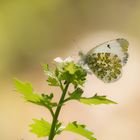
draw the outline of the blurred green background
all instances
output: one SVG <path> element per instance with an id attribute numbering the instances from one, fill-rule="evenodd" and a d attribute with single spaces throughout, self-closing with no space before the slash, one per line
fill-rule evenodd
<path id="1" fill-rule="evenodd" d="M 105 41 L 120 37 L 126 38 L 130 43 L 130 47 L 129 52 L 130 56 L 129 61 L 124 70 L 123 77 L 118 82 L 107 85 L 103 83 L 94 76 L 89 78 L 85 87 L 86 94 L 90 96 L 95 92 L 99 92 L 102 94 L 106 94 L 115 99 L 120 103 L 118 105 L 95 107 L 93 106 L 89 108 L 75 103 L 71 103 L 65 107 L 65 111 L 62 110 L 62 114 L 60 118 L 66 123 L 74 119 L 87 123 L 90 128 L 94 130 L 98 140 L 125 140 L 123 139 L 132 140 L 132 139 L 139 140 L 140 138 L 139 134 L 140 126 L 140 94 L 139 96 L 140 86 L 139 74 L 140 68 L 140 1 L 138 0 L 68 0 L 0 0 L 0 125 L 0 140 L 39 140 L 34 135 L 28 132 L 28 123 L 31 123 L 32 118 L 45 116 L 49 120 L 51 120 L 49 113 L 43 109 L 34 105 L 28 104 L 23 101 L 19 95 L 15 93 L 12 81 L 13 77 L 17 77 L 21 80 L 31 81 L 37 91 L 46 91 L 50 92 L 52 89 L 55 93 L 55 89 L 49 88 L 45 82 L 45 78 L 40 66 L 41 63 L 51 63 L 55 57 L 59 56 L 64 57 L 71 56 L 77 59 L 78 50 L 86 51 L 99 44 Z M 70 133 L 66 133 L 56 139 L 60 140 L 85 140 L 81 137 Z M 56 96 L 59 97 L 59 92 Z"/>

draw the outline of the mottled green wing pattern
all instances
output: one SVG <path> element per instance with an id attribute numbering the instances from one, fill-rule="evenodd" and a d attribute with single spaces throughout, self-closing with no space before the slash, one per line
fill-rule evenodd
<path id="1" fill-rule="evenodd" d="M 112 82 L 117 80 L 121 77 L 122 67 L 122 66 L 126 64 L 128 57 L 128 52 L 127 54 L 129 44 L 127 40 L 120 38 L 118 39 L 112 40 L 99 45 L 89 51 L 84 57 L 83 62 L 84 60 L 83 64 L 87 64 L 91 71 L 100 79 L 107 83 Z"/>
<path id="2" fill-rule="evenodd" d="M 122 66 L 121 61 L 118 56 L 110 53 L 94 53 L 87 56 L 87 61 L 89 68 L 93 71 L 96 76 L 105 82 L 108 82 L 113 81 L 118 79 L 121 75 Z"/>

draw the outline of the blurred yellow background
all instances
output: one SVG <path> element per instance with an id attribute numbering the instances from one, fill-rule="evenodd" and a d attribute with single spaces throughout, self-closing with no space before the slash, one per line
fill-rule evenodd
<path id="1" fill-rule="evenodd" d="M 14 76 L 23 81 L 29 81 L 33 83 L 34 89 L 40 92 L 44 91 L 49 92 L 54 91 L 59 99 L 60 94 L 56 88 L 49 88 L 45 80 L 46 78 L 43 73 L 40 66 L 41 63 L 51 63 L 55 57 L 59 56 L 64 57 L 71 56 L 78 60 L 78 51 L 82 50 L 85 52 L 99 44 L 105 41 L 121 37 L 125 38 L 130 42 L 129 50 L 130 58 L 123 70 L 123 76 L 119 81 L 110 84 L 106 84 L 99 80 L 94 76 L 89 76 L 85 87 L 85 96 L 91 96 L 96 93 L 106 95 L 120 104 L 116 105 L 111 105 L 89 106 L 83 105 L 76 102 L 71 102 L 67 104 L 61 112 L 60 119 L 66 124 L 70 121 L 78 120 L 79 122 L 84 123 L 95 132 L 95 135 L 98 140 L 140 140 L 139 130 L 140 132 L 140 49 L 140 0 L 66 0 L 1 0 L 0 3 L 0 140 L 39 140 L 35 135 L 29 132 L 28 124 L 32 123 L 32 118 L 46 118 L 48 121 L 51 120 L 49 112 L 43 108 L 26 102 L 14 91 L 13 82 L 12 80 Z M 86 140 L 82 137 L 68 132 L 65 132 L 56 138 L 56 140 Z M 40 140 L 45 140 L 48 138 L 41 138 Z"/>

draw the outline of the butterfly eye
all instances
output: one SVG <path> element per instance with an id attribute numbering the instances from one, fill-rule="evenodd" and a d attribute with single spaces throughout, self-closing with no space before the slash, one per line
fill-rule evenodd
<path id="1" fill-rule="evenodd" d="M 94 55 L 88 55 L 86 61 L 90 69 L 94 72 L 96 76 L 105 82 L 111 82 L 116 80 L 121 76 L 121 72 L 122 66 L 121 61 L 117 55 L 109 53 L 94 53 Z"/>

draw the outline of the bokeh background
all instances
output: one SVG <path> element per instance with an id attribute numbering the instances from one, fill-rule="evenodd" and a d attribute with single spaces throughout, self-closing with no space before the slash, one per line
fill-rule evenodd
<path id="1" fill-rule="evenodd" d="M 32 82 L 35 90 L 39 92 L 49 92 L 53 91 L 56 93 L 56 97 L 59 98 L 60 96 L 58 89 L 48 87 L 47 83 L 45 82 L 46 78 L 42 72 L 40 64 L 43 63 L 51 63 L 55 57 L 60 56 L 64 58 L 68 56 L 78 59 L 78 51 L 82 50 L 85 52 L 99 44 L 105 41 L 121 37 L 125 38 L 130 42 L 129 50 L 130 58 L 123 70 L 123 76 L 119 81 L 110 84 L 106 84 L 99 80 L 93 75 L 88 77 L 85 87 L 85 96 L 91 96 L 96 93 L 103 95 L 108 95 L 109 98 L 118 102 L 118 105 L 111 105 L 89 106 L 83 105 L 76 102 L 67 103 L 61 113 L 60 118 L 66 125 L 70 121 L 79 120 L 79 122 L 84 123 L 95 132 L 95 136 L 100 140 L 139 140 L 140 138 L 139 132 L 140 132 L 140 0 L 58 0 L 0 0 L 0 140 L 38 140 L 37 137 L 29 132 L 28 124 L 32 123 L 32 118 L 46 118 L 48 121 L 51 120 L 49 112 L 43 108 L 26 102 L 14 90 L 13 81 L 13 77 L 16 77 L 21 80 Z M 65 132 L 56 138 L 56 140 L 86 140 L 82 137 L 68 132 Z M 39 140 L 45 140 L 48 138 L 42 138 Z"/>

